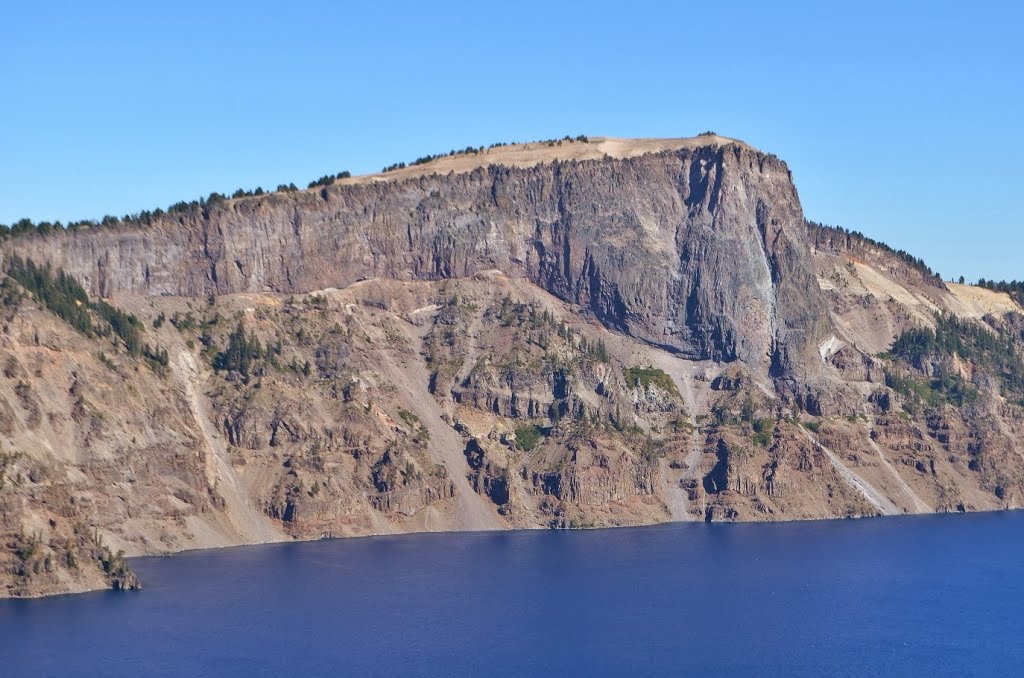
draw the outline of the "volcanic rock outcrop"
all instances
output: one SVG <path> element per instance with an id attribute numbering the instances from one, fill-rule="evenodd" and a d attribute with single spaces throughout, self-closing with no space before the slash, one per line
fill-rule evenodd
<path id="1" fill-rule="evenodd" d="M 110 586 L 136 588 L 126 556 L 246 543 L 419 531 L 632 525 L 672 520 L 789 520 L 1019 507 L 1024 499 L 1024 310 L 1007 294 L 939 281 L 920 261 L 852 232 L 805 222 L 791 174 L 782 160 L 731 139 L 704 135 L 678 140 L 571 139 L 466 151 L 376 175 L 339 178 L 305 190 L 209 201 L 111 224 L 20 235 L 2 241 L 5 274 L 0 284 L 0 596 L 42 595 Z"/>
<path id="2" fill-rule="evenodd" d="M 247 292 L 300 293 L 346 286 L 363 279 L 432 280 L 465 277 L 491 269 L 528 280 L 560 298 L 591 310 L 603 323 L 694 360 L 744 361 L 752 365 L 771 364 L 776 373 L 805 378 L 814 369 L 817 346 L 831 331 L 824 299 L 814 280 L 798 197 L 788 167 L 776 157 L 714 137 L 706 145 L 665 150 L 632 158 L 544 162 L 531 167 L 484 166 L 468 171 L 370 183 L 340 183 L 314 190 L 224 201 L 140 228 L 127 227 L 64 234 L 16 243 L 11 248 L 38 261 L 48 261 L 78 278 L 92 294 L 104 297 L 131 295 L 203 297 Z"/>

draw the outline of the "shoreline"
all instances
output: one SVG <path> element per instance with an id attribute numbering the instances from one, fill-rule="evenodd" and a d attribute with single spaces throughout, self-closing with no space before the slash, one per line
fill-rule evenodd
<path id="1" fill-rule="evenodd" d="M 654 529 L 676 527 L 685 525 L 723 527 L 760 525 L 767 526 L 818 523 L 871 521 L 875 519 L 891 521 L 952 516 L 991 516 L 1024 511 L 1024 507 L 957 512 L 906 513 L 895 515 L 880 515 L 846 516 L 760 521 L 668 521 L 630 525 L 614 525 L 558 529 L 554 528 L 513 528 L 497 530 L 438 530 L 359 535 L 344 537 L 323 537 L 315 539 L 296 539 L 281 541 L 271 541 L 198 548 L 144 555 L 133 556 L 126 558 L 130 566 L 142 560 L 163 560 L 185 555 L 194 555 L 232 550 L 344 541 L 448 535 L 485 535 L 518 534 L 546 532 L 576 533 L 633 529 Z M 66 592 L 19 596 L 0 596 L 0 604 L 6 601 L 53 599 L 97 592 L 130 593 L 106 587 L 99 587 Z M 143 589 L 131 593 L 142 593 L 145 589 L 146 580 L 141 577 Z"/>

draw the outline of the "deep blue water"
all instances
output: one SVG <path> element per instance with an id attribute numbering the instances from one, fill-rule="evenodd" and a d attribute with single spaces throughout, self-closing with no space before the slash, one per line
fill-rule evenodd
<path id="1" fill-rule="evenodd" d="M 178 676 L 183 675 L 700 675 L 1023 675 L 1024 669 L 1024 512 L 761 525 L 681 525 L 596 531 L 421 535 L 237 548 L 134 561 L 148 588 L 138 593 L 105 592 L 30 601 L 0 601 L 0 674 L 9 676 L 82 675 Z"/>

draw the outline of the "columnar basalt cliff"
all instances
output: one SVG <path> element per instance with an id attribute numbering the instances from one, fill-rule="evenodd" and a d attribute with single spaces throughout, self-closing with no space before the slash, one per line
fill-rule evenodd
<path id="1" fill-rule="evenodd" d="M 294 194 L 276 194 L 215 204 L 182 217 L 167 217 L 144 230 L 128 228 L 73 233 L 16 242 L 12 249 L 40 261 L 48 261 L 77 277 L 95 296 L 162 295 L 197 297 L 248 292 L 302 293 L 330 287 L 343 288 L 361 279 L 434 280 L 469 276 L 490 269 L 526 278 L 562 299 L 589 309 L 605 324 L 693 359 L 742 360 L 752 365 L 772 362 L 779 373 L 808 377 L 818 345 L 831 331 L 824 300 L 814 281 L 798 197 L 788 168 L 781 160 L 737 143 L 713 144 L 628 158 L 548 162 L 525 168 L 492 165 L 461 173 L 431 174 L 391 182 L 340 184 Z"/>
<path id="2" fill-rule="evenodd" d="M 6 239 L 0 292 L 0 595 L 21 596 L 139 585 L 124 557 L 235 544 L 418 531 L 633 525 L 672 520 L 785 520 L 1011 508 L 1024 503 L 1024 310 L 1005 293 L 942 282 L 918 260 L 852 233 L 805 222 L 791 174 L 780 159 L 721 136 L 686 140 L 581 140 L 515 145 L 443 158 L 379 175 L 339 179 L 307 190 L 207 202 L 145 220 Z"/>

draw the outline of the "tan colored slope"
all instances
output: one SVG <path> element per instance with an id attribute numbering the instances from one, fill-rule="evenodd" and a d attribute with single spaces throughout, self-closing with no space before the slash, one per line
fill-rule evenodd
<path id="1" fill-rule="evenodd" d="M 445 156 L 424 164 L 388 172 L 357 176 L 337 181 L 338 184 L 349 185 L 406 179 L 434 174 L 462 173 L 492 165 L 525 168 L 555 161 L 566 161 L 597 160 L 608 156 L 619 159 L 686 148 L 735 144 L 750 149 L 750 145 L 735 139 L 714 135 L 702 135 L 688 138 L 643 138 L 633 139 L 609 137 L 592 137 L 587 141 L 556 141 L 553 146 L 546 142 L 534 142 L 494 147 L 475 153 L 458 153 L 452 156 Z"/>
<path id="2" fill-rule="evenodd" d="M 839 255 L 812 249 L 812 255 L 820 287 L 831 300 L 831 310 L 839 335 L 842 340 L 870 353 L 887 350 L 896 336 L 913 326 L 933 326 L 935 312 L 952 313 L 962 318 L 979 319 L 988 314 L 1000 315 L 1024 311 L 1008 294 L 968 285 L 946 283 L 944 288 L 899 273 L 899 267 L 876 261 L 868 262 L 846 254 Z"/>
<path id="3" fill-rule="evenodd" d="M 980 318 L 987 314 L 1002 315 L 1012 312 L 1024 313 L 1024 309 L 1012 299 L 1009 294 L 971 285 L 964 285 L 953 283 L 946 283 L 947 287 L 952 293 L 961 307 L 955 310 L 959 315 Z"/>
<path id="4" fill-rule="evenodd" d="M 224 438 L 211 419 L 207 402 L 196 387 L 205 384 L 205 378 L 191 351 L 180 349 L 172 370 L 190 407 L 192 415 L 201 435 L 200 444 L 205 443 L 206 450 L 200 450 L 208 482 L 224 500 L 223 513 L 229 529 L 209 530 L 209 520 L 194 518 L 190 522 L 198 543 L 206 531 L 211 531 L 207 536 L 215 547 L 226 544 L 267 543 L 286 540 L 287 536 L 274 522 L 254 505 L 250 494 L 251 490 L 238 475 L 238 471 L 232 466 Z"/>

